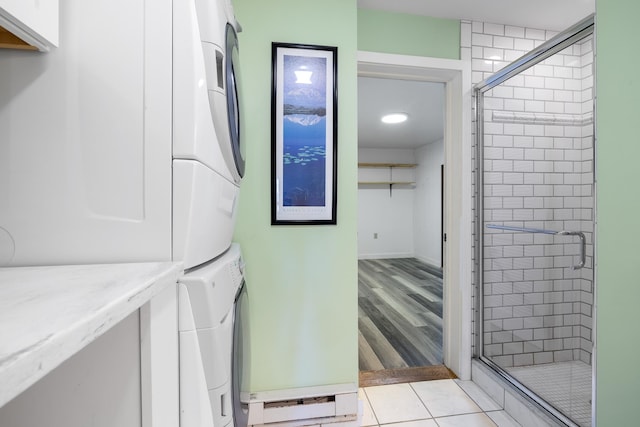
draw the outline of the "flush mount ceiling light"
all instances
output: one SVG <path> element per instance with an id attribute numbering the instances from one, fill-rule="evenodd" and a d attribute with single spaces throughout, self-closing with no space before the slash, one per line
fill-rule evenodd
<path id="1" fill-rule="evenodd" d="M 382 117 L 381 120 L 383 123 L 390 124 L 402 123 L 408 119 L 408 115 L 405 113 L 391 113 L 393 114 L 388 114 Z"/>

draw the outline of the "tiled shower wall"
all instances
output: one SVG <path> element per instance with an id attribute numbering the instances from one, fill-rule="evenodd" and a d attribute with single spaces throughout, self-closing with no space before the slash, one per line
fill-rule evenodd
<path id="1" fill-rule="evenodd" d="M 590 38 L 570 47 L 485 93 L 484 112 L 484 225 L 489 224 L 556 230 L 584 231 L 587 237 L 587 260 L 585 269 L 573 271 L 570 267 L 579 261 L 579 238 L 572 236 L 558 236 L 484 229 L 484 308 L 484 354 L 503 367 L 517 366 L 574 360 L 590 363 L 593 307 L 592 235 L 593 227 L 593 45 Z M 473 84 L 479 82 L 555 35 L 547 31 L 478 22 L 462 22 L 462 58 L 471 61 Z"/>

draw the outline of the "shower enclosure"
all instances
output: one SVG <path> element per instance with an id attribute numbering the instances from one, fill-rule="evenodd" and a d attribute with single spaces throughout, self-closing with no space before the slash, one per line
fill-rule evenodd
<path id="1" fill-rule="evenodd" d="M 477 357 L 564 424 L 590 427 L 592 418 L 592 366 L 594 311 L 594 122 L 593 17 L 589 17 L 553 38 L 475 86 L 476 114 L 475 237 L 476 329 L 474 350 Z"/>

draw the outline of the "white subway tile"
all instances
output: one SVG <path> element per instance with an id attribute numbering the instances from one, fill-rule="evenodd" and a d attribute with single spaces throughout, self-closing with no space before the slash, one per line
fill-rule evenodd
<path id="1" fill-rule="evenodd" d="M 510 111 L 514 112 L 519 111 L 524 111 L 524 100 L 518 99 L 505 99 L 504 102 L 504 108 L 506 111 Z"/>
<path id="2" fill-rule="evenodd" d="M 519 185 L 523 184 L 523 174 L 521 173 L 511 173 L 505 172 L 504 175 L 504 184 L 513 185 Z"/>
<path id="3" fill-rule="evenodd" d="M 496 134 L 500 135 L 504 134 L 504 127 L 502 123 L 486 122 L 484 125 L 484 133 L 487 134 Z"/>
<path id="4" fill-rule="evenodd" d="M 544 181 L 544 175 L 543 175 L 536 173 L 529 173 L 524 175 L 524 184 L 534 184 L 532 185 L 542 184 Z"/>
<path id="5" fill-rule="evenodd" d="M 514 49 L 527 52 L 530 51 L 534 49 L 534 42 L 531 40 L 519 38 L 514 39 Z"/>
<path id="6" fill-rule="evenodd" d="M 504 133 L 508 135 L 513 135 L 515 136 L 524 135 L 524 125 L 522 124 L 513 124 L 509 123 L 504 125 Z"/>
<path id="7" fill-rule="evenodd" d="M 524 76 L 519 74 L 505 81 L 503 84 L 508 86 L 512 86 L 519 87 L 524 86 Z"/>
<path id="8" fill-rule="evenodd" d="M 568 150 L 572 150 L 574 145 L 572 138 L 557 137 L 553 139 L 553 148 L 558 149 Z M 571 128 L 573 128 L 569 126 L 565 126 L 564 128 L 566 132 L 566 130 Z"/>
<path id="9" fill-rule="evenodd" d="M 501 36 L 505 36 L 505 26 L 501 24 L 485 23 L 484 24 L 484 33 L 489 34 Z"/>
<path id="10" fill-rule="evenodd" d="M 512 62 L 520 58 L 526 52 L 522 50 L 515 50 L 505 49 L 504 52 L 504 60 Z"/>
<path id="11" fill-rule="evenodd" d="M 534 172 L 534 162 L 525 160 L 519 161 L 515 160 L 513 165 L 514 171 L 523 172 Z"/>
<path id="12" fill-rule="evenodd" d="M 513 195 L 513 186 L 509 185 L 491 185 L 492 195 L 498 197 L 509 197 Z"/>
<path id="13" fill-rule="evenodd" d="M 524 153 L 524 158 L 527 160 L 543 160 L 544 156 L 545 150 L 541 149 L 537 149 L 531 148 L 530 149 L 526 149 Z"/>
<path id="14" fill-rule="evenodd" d="M 573 95 L 575 94 L 571 91 L 563 90 L 554 90 L 553 92 L 552 90 L 553 96 L 553 100 L 557 101 L 566 102 L 574 102 Z"/>
<path id="15" fill-rule="evenodd" d="M 548 40 L 554 37 L 558 34 L 559 34 L 557 31 L 547 30 L 545 32 L 545 39 Z"/>
<path id="16" fill-rule="evenodd" d="M 504 29 L 504 35 L 508 36 L 509 37 L 520 38 L 524 38 L 525 37 L 525 33 L 524 28 L 520 27 L 506 25 Z"/>
<path id="17" fill-rule="evenodd" d="M 541 125 L 525 125 L 525 135 L 532 136 L 545 136 L 545 126 Z"/>
<path id="18" fill-rule="evenodd" d="M 493 145 L 497 147 L 513 147 L 514 136 L 506 135 L 494 135 L 493 138 Z"/>
<path id="19" fill-rule="evenodd" d="M 472 33 L 472 45 L 479 46 L 489 47 L 493 47 L 493 36 L 489 35 L 474 33 L 476 32 Z"/>
<path id="20" fill-rule="evenodd" d="M 564 82 L 564 89 L 571 90 L 582 90 L 583 84 L 585 83 L 580 80 L 574 79 L 556 79 Z M 585 86 L 592 86 L 592 84 L 585 84 Z M 562 89 L 563 87 L 553 87 L 558 89 Z"/>
<path id="21" fill-rule="evenodd" d="M 545 110 L 545 104 L 543 101 L 527 100 L 525 102 L 525 111 L 528 112 L 544 112 Z"/>
<path id="22" fill-rule="evenodd" d="M 461 47 L 471 47 L 471 39 L 472 27 L 471 23 L 461 22 L 460 27 L 461 25 Z"/>
<path id="23" fill-rule="evenodd" d="M 523 160 L 524 158 L 524 149 L 520 148 L 505 148 L 504 151 L 504 159 L 519 160 Z"/>
<path id="24" fill-rule="evenodd" d="M 544 101 L 549 101 L 554 99 L 554 91 L 550 89 L 535 89 L 534 92 L 534 99 Z"/>
<path id="25" fill-rule="evenodd" d="M 537 65 L 533 67 L 534 71 L 534 75 L 538 76 L 547 77 L 553 77 L 554 73 L 554 67 L 549 65 L 537 64 Z"/>
<path id="26" fill-rule="evenodd" d="M 553 172 L 553 162 L 549 161 L 538 161 L 534 162 L 534 172 L 538 173 L 542 173 Z"/>
<path id="27" fill-rule="evenodd" d="M 554 172 L 561 173 L 570 173 L 574 172 L 574 162 L 562 161 L 558 161 L 554 162 Z M 579 165 L 581 163 L 575 163 Z"/>
<path id="28" fill-rule="evenodd" d="M 525 31 L 525 35 L 527 39 L 542 40 L 542 41 L 546 40 L 545 35 L 545 31 L 543 30 L 532 29 L 530 28 L 526 28 Z"/>
<path id="29" fill-rule="evenodd" d="M 476 21 L 472 21 L 472 32 L 477 33 L 483 33 L 484 31 L 483 26 L 483 22 Z"/>
<path id="30" fill-rule="evenodd" d="M 480 59 L 484 59 L 484 48 L 481 46 L 471 46 L 471 57 L 474 58 Z"/>
<path id="31" fill-rule="evenodd" d="M 514 39 L 509 37 L 494 36 L 493 39 L 493 47 L 500 48 L 509 49 L 513 49 L 514 47 Z"/>
<path id="32" fill-rule="evenodd" d="M 481 82 L 484 78 L 484 76 L 482 72 L 478 71 L 472 71 L 472 83 L 475 84 Z"/>
<path id="33" fill-rule="evenodd" d="M 564 184 L 564 178 L 565 174 L 561 173 L 546 173 L 542 176 L 544 176 L 544 183 L 553 185 L 560 184 Z M 560 206 L 555 206 L 558 207 L 562 207 Z"/>
<path id="34" fill-rule="evenodd" d="M 517 196 L 528 197 L 533 196 L 533 185 L 518 185 L 513 187 L 513 196 Z M 523 183 L 524 181 L 524 176 L 523 178 Z M 588 186 L 589 188 L 590 190 L 590 186 Z"/>
<path id="35" fill-rule="evenodd" d="M 565 56 L 564 57 L 564 64 L 565 66 L 574 67 L 580 67 L 581 64 L 579 56 L 571 55 L 567 55 Z"/>
<path id="36" fill-rule="evenodd" d="M 547 65 L 558 66 L 564 66 L 564 61 L 562 56 L 557 54 L 554 55 L 546 59 L 546 60 L 542 62 Z"/>
<path id="37" fill-rule="evenodd" d="M 525 86 L 531 88 L 545 88 L 545 80 L 549 80 L 551 78 L 547 78 L 535 76 L 525 76 Z"/>
<path id="38" fill-rule="evenodd" d="M 470 63 L 471 59 L 471 48 L 465 47 L 461 47 L 460 50 L 460 59 L 465 62 Z"/>
<path id="39" fill-rule="evenodd" d="M 544 206 L 542 197 L 527 197 L 524 201 L 524 207 L 527 208 L 536 209 L 543 208 Z"/>
<path id="40" fill-rule="evenodd" d="M 485 147 L 484 150 L 484 155 L 485 159 L 503 159 L 503 150 L 502 148 L 492 147 Z"/>
<path id="41" fill-rule="evenodd" d="M 502 184 L 503 178 L 503 174 L 498 172 L 485 172 L 483 176 L 485 185 L 486 184 Z"/>
<path id="42" fill-rule="evenodd" d="M 502 207 L 505 209 L 521 209 L 523 208 L 524 200 L 522 197 L 509 197 L 507 198 L 501 198 L 501 202 L 502 200 L 504 202 Z M 489 208 L 488 207 L 485 202 L 485 208 Z"/>
<path id="43" fill-rule="evenodd" d="M 495 48 L 484 47 L 483 50 L 483 58 L 498 61 L 504 60 L 504 51 L 503 49 Z"/>
<path id="44" fill-rule="evenodd" d="M 493 72 L 493 61 L 482 59 L 472 59 L 472 69 L 476 71 L 491 72 Z"/>
<path id="45" fill-rule="evenodd" d="M 564 113 L 565 102 L 546 101 L 544 105 L 544 111 L 547 113 Z"/>
<path id="46" fill-rule="evenodd" d="M 550 89 L 565 89 L 565 79 L 550 77 L 545 77 L 544 80 L 544 85 L 543 87 Z M 570 81 L 572 80 L 567 80 Z"/>
<path id="47" fill-rule="evenodd" d="M 500 98 L 492 97 L 485 97 L 484 100 L 484 105 L 485 109 L 499 110 L 503 110 L 504 108 L 504 100 Z"/>
<path id="48" fill-rule="evenodd" d="M 498 97 L 501 98 L 513 98 L 514 90 L 514 88 L 510 87 L 502 86 L 498 86 L 492 89 L 492 96 Z"/>
<path id="49" fill-rule="evenodd" d="M 513 147 L 532 148 L 534 145 L 534 138 L 530 136 L 514 136 L 513 141 Z M 524 131 L 524 124 L 523 126 L 523 133 Z"/>
<path id="50" fill-rule="evenodd" d="M 562 126 L 546 125 L 544 127 L 544 134 L 545 136 L 554 137 L 560 137 L 564 136 L 564 127 Z"/>
<path id="51" fill-rule="evenodd" d="M 555 66 L 554 68 L 553 77 L 562 78 L 573 78 L 574 73 L 574 69 L 567 67 L 559 66 Z"/>

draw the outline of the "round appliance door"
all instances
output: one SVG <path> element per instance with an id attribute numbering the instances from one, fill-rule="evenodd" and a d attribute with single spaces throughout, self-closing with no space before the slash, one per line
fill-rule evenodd
<path id="1" fill-rule="evenodd" d="M 231 146 L 236 169 L 241 178 L 244 174 L 245 164 L 244 147 L 241 141 L 239 99 L 239 85 L 237 79 L 239 72 L 239 49 L 236 31 L 232 25 L 226 24 L 226 55 L 227 59 L 225 67 L 226 79 L 226 94 L 229 128 L 231 140 Z"/>

